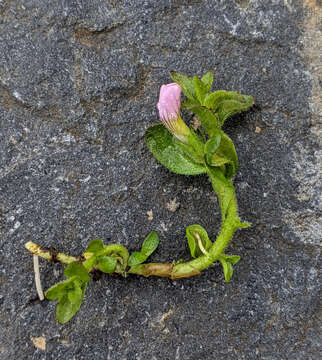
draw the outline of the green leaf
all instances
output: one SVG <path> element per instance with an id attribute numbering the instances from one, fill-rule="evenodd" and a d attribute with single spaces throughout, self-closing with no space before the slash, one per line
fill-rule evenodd
<path id="1" fill-rule="evenodd" d="M 157 248 L 159 243 L 159 239 L 158 234 L 154 231 L 153 231 L 149 233 L 149 234 L 145 239 L 143 243 L 141 248 L 141 252 L 133 252 L 130 257 L 128 263 L 129 266 L 134 266 L 143 263 Z"/>
<path id="2" fill-rule="evenodd" d="M 196 96 L 200 103 L 202 104 L 205 97 L 207 93 L 207 88 L 205 84 L 196 76 L 194 76 L 193 79 L 193 83 Z"/>
<path id="3" fill-rule="evenodd" d="M 207 72 L 206 74 L 202 76 L 201 81 L 205 84 L 207 92 L 209 92 L 212 86 L 213 80 L 213 73 L 211 72 Z"/>
<path id="4" fill-rule="evenodd" d="M 199 238 L 200 240 L 202 245 L 204 249 L 204 250 L 208 251 L 212 244 L 205 229 L 201 226 L 196 224 L 197 225 L 191 225 L 186 228 L 186 235 L 191 255 L 194 258 L 198 257 L 203 254 L 203 252 L 200 247 L 199 242 Z"/>
<path id="5" fill-rule="evenodd" d="M 45 293 L 45 297 L 49 300 L 57 300 L 64 296 L 65 295 L 68 283 L 71 283 L 71 280 L 67 280 L 67 281 L 60 282 L 54 285 L 48 289 Z"/>
<path id="6" fill-rule="evenodd" d="M 145 262 L 148 257 L 144 253 L 140 252 L 133 252 L 130 256 L 128 261 L 128 265 L 132 267 L 140 264 L 144 262 Z"/>
<path id="7" fill-rule="evenodd" d="M 225 258 L 220 257 L 219 260 L 221 262 L 223 269 L 225 280 L 227 283 L 230 282 L 231 279 L 233 274 L 233 269 L 232 264 L 224 259 Z"/>
<path id="8" fill-rule="evenodd" d="M 203 105 L 211 109 L 216 113 L 221 124 L 222 125 L 227 118 L 232 115 L 249 109 L 254 103 L 254 98 L 250 96 L 240 94 L 236 92 L 231 92 L 220 90 L 209 94 L 203 101 Z"/>
<path id="9" fill-rule="evenodd" d="M 203 127 L 206 132 L 210 137 L 213 135 L 216 128 L 220 128 L 221 125 L 217 117 L 212 111 L 205 107 L 194 107 L 190 109 L 195 115 L 197 115 Z"/>
<path id="10" fill-rule="evenodd" d="M 114 272 L 119 273 L 125 275 L 125 270 L 127 266 L 129 255 L 128 251 L 123 245 L 119 244 L 110 244 L 112 245 L 108 245 L 104 246 L 104 250 L 102 252 L 98 257 L 103 256 L 107 256 L 112 258 L 116 260 L 117 262 Z"/>
<path id="11" fill-rule="evenodd" d="M 224 90 L 217 90 L 219 91 L 212 92 L 209 94 L 208 94 L 203 103 L 203 105 L 214 110 L 216 110 L 216 109 L 220 103 L 221 102 L 225 100 L 230 100 L 232 99 L 232 95 L 228 92 Z"/>
<path id="12" fill-rule="evenodd" d="M 171 71 L 170 74 L 171 77 L 174 82 L 181 86 L 182 90 L 187 97 L 187 98 L 192 99 L 196 99 L 195 93 L 194 89 L 193 78 L 189 77 L 179 73 Z"/>
<path id="13" fill-rule="evenodd" d="M 67 296 L 68 296 L 68 300 L 73 304 L 75 304 L 82 300 L 82 290 L 81 288 L 78 284 L 74 282 L 74 288 L 68 291 Z"/>
<path id="14" fill-rule="evenodd" d="M 240 222 L 238 225 L 238 227 L 242 229 L 245 228 L 251 227 L 251 224 L 247 222 Z"/>
<path id="15" fill-rule="evenodd" d="M 97 265 L 99 270 L 105 273 L 113 273 L 115 269 L 117 264 L 117 260 L 114 258 L 107 256 L 99 256 L 97 259 L 98 263 Z"/>
<path id="16" fill-rule="evenodd" d="M 71 319 L 79 309 L 85 293 L 87 286 L 87 284 L 81 281 L 78 276 L 74 276 L 69 279 L 63 282 L 57 284 L 52 287 L 46 291 L 45 295 L 47 299 L 52 300 L 58 300 L 56 315 L 57 321 L 63 324 Z"/>
<path id="17" fill-rule="evenodd" d="M 222 219 L 225 219 L 229 205 L 234 195 L 234 188 L 230 181 L 226 179 L 226 178 L 223 173 L 219 168 L 215 167 L 208 167 L 208 174 L 212 183 L 212 185 L 219 199 L 221 210 Z"/>
<path id="18" fill-rule="evenodd" d="M 95 254 L 102 250 L 103 248 L 103 244 L 102 239 L 97 239 L 90 241 L 90 242 L 85 252 L 89 252 Z"/>
<path id="19" fill-rule="evenodd" d="M 57 305 L 56 314 L 56 318 L 59 323 L 63 324 L 67 322 L 76 314 L 80 307 L 86 290 L 87 285 L 83 283 L 81 290 L 81 296 L 75 295 L 75 294 L 70 296 L 66 294 L 60 299 Z M 72 297 L 73 303 L 69 298 Z"/>
<path id="20" fill-rule="evenodd" d="M 64 273 L 67 278 L 72 278 L 70 277 L 76 276 L 83 282 L 85 283 L 90 281 L 90 277 L 89 277 L 88 273 L 85 268 L 82 264 L 78 262 L 75 262 L 70 264 L 65 268 Z"/>
<path id="21" fill-rule="evenodd" d="M 219 167 L 226 164 L 231 163 L 233 164 L 232 161 L 224 157 L 219 156 L 216 154 L 214 154 L 211 158 L 207 158 L 207 163 L 212 166 L 216 166 Z M 226 173 L 226 170 L 225 171 Z"/>
<path id="22" fill-rule="evenodd" d="M 147 129 L 145 136 L 147 146 L 154 156 L 160 163 L 171 171 L 177 174 L 188 175 L 196 175 L 206 173 L 206 169 L 203 165 L 195 163 L 192 159 L 180 152 L 175 145 L 177 141 L 174 138 L 164 125 L 158 124 L 151 127 Z"/>
<path id="23" fill-rule="evenodd" d="M 237 171 L 238 167 L 238 157 L 235 148 L 234 144 L 230 138 L 223 132 L 221 134 L 221 140 L 220 145 L 211 160 L 212 165 L 221 166 L 218 164 L 225 164 L 227 163 L 225 176 L 229 179 L 232 178 Z M 228 161 L 225 160 L 228 159 Z"/>
<path id="24" fill-rule="evenodd" d="M 231 263 L 233 265 L 237 264 L 240 260 L 240 256 L 236 255 L 233 255 L 221 254 L 220 257 L 221 258 L 226 261 Z"/>
<path id="25" fill-rule="evenodd" d="M 189 110 L 194 107 L 200 107 L 200 104 L 198 100 L 190 99 L 188 99 L 183 102 L 182 101 L 181 107 L 182 109 L 186 109 Z"/>
<path id="26" fill-rule="evenodd" d="M 204 146 L 204 150 L 206 158 L 207 163 L 210 165 L 212 165 L 211 160 L 213 155 L 214 155 L 218 148 L 220 144 L 221 140 L 221 135 L 222 131 L 219 129 L 215 129 L 213 136 L 208 140 Z"/>
<path id="27" fill-rule="evenodd" d="M 159 244 L 159 238 L 157 232 L 153 231 L 151 231 L 145 239 L 142 245 L 141 252 L 147 256 L 147 257 L 151 255 L 157 248 Z"/>
<path id="28" fill-rule="evenodd" d="M 232 100 L 226 100 L 221 103 L 220 104 L 217 109 L 216 113 L 222 125 L 225 121 L 228 117 L 241 112 L 244 111 L 248 110 L 252 105 L 253 107 L 254 101 L 252 97 L 246 97 L 249 98 L 247 102 L 243 103 L 238 101 Z"/>
<path id="29" fill-rule="evenodd" d="M 204 163 L 203 156 L 203 150 L 204 144 L 197 134 L 193 134 L 193 132 L 189 138 L 190 142 L 190 144 L 186 144 L 176 140 L 174 137 L 173 141 L 175 150 L 186 158 L 187 158 L 193 162 L 193 163 L 202 164 Z M 199 142 L 202 142 L 201 143 L 199 147 L 199 143 L 195 141 L 195 137 L 199 137 Z M 196 147 L 197 145 L 199 151 L 196 151 Z"/>

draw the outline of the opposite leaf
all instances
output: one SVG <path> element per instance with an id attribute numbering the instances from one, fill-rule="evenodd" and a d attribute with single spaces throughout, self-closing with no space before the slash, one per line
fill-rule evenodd
<path id="1" fill-rule="evenodd" d="M 97 266 L 99 270 L 105 273 L 113 273 L 115 269 L 117 264 L 117 260 L 114 258 L 107 256 L 99 256 L 97 259 Z"/>
<path id="2" fill-rule="evenodd" d="M 236 92 L 231 92 L 220 90 L 209 94 L 203 101 L 203 105 L 213 110 L 213 112 L 217 115 L 220 122 L 221 126 L 223 125 L 225 120 L 230 116 L 249 109 L 254 103 L 253 97 L 245 95 L 240 94 Z"/>
<path id="3" fill-rule="evenodd" d="M 225 91 L 226 90 L 217 90 L 217 91 L 209 93 L 205 99 L 203 103 L 203 105 L 215 111 L 218 107 L 221 102 L 225 100 L 232 100 L 233 98 L 233 94 L 237 94 L 237 93 Z"/>
<path id="4" fill-rule="evenodd" d="M 144 241 L 142 245 L 141 252 L 136 252 L 132 253 L 129 259 L 128 264 L 130 266 L 134 266 L 142 263 L 145 262 L 148 257 L 155 251 L 158 246 L 159 242 L 159 238 L 157 233 L 155 231 L 151 231 Z"/>
<path id="5" fill-rule="evenodd" d="M 223 268 L 225 280 L 226 282 L 230 282 L 231 278 L 232 278 L 233 272 L 232 264 L 224 259 L 225 258 L 220 257 L 219 260 L 221 263 Z"/>
<path id="6" fill-rule="evenodd" d="M 68 299 L 71 303 L 75 304 L 82 300 L 82 290 L 79 284 L 74 283 L 74 288 L 68 291 L 67 296 L 68 294 Z"/>
<path id="7" fill-rule="evenodd" d="M 213 73 L 211 72 L 207 72 L 206 74 L 202 76 L 201 81 L 205 84 L 207 92 L 209 92 L 211 89 L 213 81 Z"/>
<path id="8" fill-rule="evenodd" d="M 221 258 L 228 262 L 229 262 L 234 265 L 238 263 L 240 260 L 240 256 L 236 255 L 233 255 L 221 254 L 220 257 Z"/>
<path id="9" fill-rule="evenodd" d="M 193 77 L 194 90 L 197 98 L 200 103 L 201 105 L 207 93 L 207 86 L 196 76 Z"/>
<path id="10" fill-rule="evenodd" d="M 216 113 L 222 125 L 228 117 L 241 112 L 244 111 L 248 110 L 251 106 L 253 106 L 254 102 L 253 98 L 249 96 L 247 96 L 248 100 L 248 102 L 242 103 L 238 101 L 232 100 L 226 100 L 221 103 L 218 107 Z"/>
<path id="11" fill-rule="evenodd" d="M 156 231 L 151 231 L 147 237 L 145 239 L 142 245 L 141 252 L 145 254 L 146 256 L 150 256 L 157 248 L 159 244 L 159 239 L 158 235 Z"/>
<path id="12" fill-rule="evenodd" d="M 210 138 L 214 133 L 215 129 L 220 128 L 221 125 L 218 119 L 216 114 L 212 111 L 205 107 L 199 106 L 195 107 L 191 107 L 190 110 L 196 115 L 197 115 L 201 123 L 201 124 L 205 131 L 208 135 Z"/>
<path id="13" fill-rule="evenodd" d="M 191 225 L 186 228 L 186 235 L 191 255 L 194 258 L 198 257 L 208 251 L 212 244 L 205 229 L 202 226 L 198 225 Z"/>
<path id="14" fill-rule="evenodd" d="M 220 166 L 227 163 L 226 170 L 225 174 L 226 178 L 230 179 L 234 176 L 237 171 L 238 167 L 238 157 L 236 152 L 235 147 L 231 139 L 221 130 L 221 139 L 220 146 L 217 148 L 216 152 L 211 159 L 210 163 L 214 166 Z"/>
<path id="15" fill-rule="evenodd" d="M 185 155 L 181 152 L 179 152 L 175 145 L 176 141 L 171 133 L 167 130 L 165 126 L 161 124 L 152 126 L 147 129 L 145 136 L 147 146 L 154 156 L 160 163 L 171 171 L 177 174 L 188 175 L 196 175 L 206 173 L 206 169 L 203 165 L 195 163 L 192 159 Z"/>
<path id="16" fill-rule="evenodd" d="M 208 140 L 204 146 L 204 151 L 206 158 L 207 163 L 210 165 L 212 165 L 211 160 L 213 155 L 214 155 L 218 148 L 220 144 L 221 140 L 221 135 L 222 131 L 219 129 L 215 129 L 213 136 Z M 220 166 L 223 164 L 219 165 Z"/>
<path id="17" fill-rule="evenodd" d="M 56 314 L 56 318 L 59 323 L 63 324 L 67 322 L 76 314 L 80 307 L 86 290 L 86 284 L 84 284 L 81 290 L 81 296 L 72 296 L 72 302 L 70 299 L 70 295 L 69 297 L 67 293 L 60 299 L 57 305 Z"/>
<path id="18" fill-rule="evenodd" d="M 101 239 L 97 239 L 90 241 L 90 242 L 85 252 L 89 252 L 95 254 L 102 250 L 103 248 L 103 243 Z"/>
<path id="19" fill-rule="evenodd" d="M 251 224 L 247 222 L 240 222 L 238 226 L 241 230 L 242 229 L 246 228 L 251 227 Z"/>
<path id="20" fill-rule="evenodd" d="M 70 278 L 76 276 L 83 282 L 86 283 L 90 281 L 90 277 L 89 277 L 88 273 L 85 268 L 81 263 L 75 262 L 70 264 L 65 268 L 64 273 L 67 278 Z"/>
<path id="21" fill-rule="evenodd" d="M 181 108 L 184 109 L 191 110 L 191 109 L 196 107 L 200 107 L 200 102 L 198 100 L 192 99 L 188 99 L 186 100 L 181 104 Z"/>
<path id="22" fill-rule="evenodd" d="M 170 75 L 173 81 L 179 85 L 181 86 L 182 90 L 187 97 L 187 98 L 192 99 L 196 99 L 193 81 L 193 78 L 187 76 L 176 72 L 170 72 Z"/>
<path id="23" fill-rule="evenodd" d="M 77 278 L 75 277 L 62 282 L 60 282 L 58 283 L 49 288 L 45 293 L 45 297 L 49 300 L 57 300 L 63 297 L 67 292 L 69 287 L 70 287 L 71 289 L 73 281 Z"/>
<path id="24" fill-rule="evenodd" d="M 128 261 L 128 265 L 132 267 L 133 266 L 141 264 L 146 261 L 147 257 L 146 255 L 140 252 L 133 252 L 130 256 Z"/>

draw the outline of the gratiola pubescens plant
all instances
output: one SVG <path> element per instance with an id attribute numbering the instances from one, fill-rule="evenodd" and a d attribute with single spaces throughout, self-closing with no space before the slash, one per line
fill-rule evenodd
<path id="1" fill-rule="evenodd" d="M 75 257 L 60 253 L 55 250 L 43 248 L 31 242 L 25 244 L 26 248 L 33 254 L 49 260 L 68 264 L 64 272 L 67 280 L 56 284 L 46 291 L 45 295 L 48 300 L 58 300 L 57 319 L 62 324 L 71 319 L 79 309 L 88 283 L 92 278 L 88 275 L 96 271 L 107 273 L 116 273 L 125 277 L 130 274 L 166 277 L 176 280 L 198 275 L 217 260 L 222 264 L 225 280 L 229 282 L 233 273 L 233 267 L 241 258 L 236 255 L 228 255 L 224 252 L 237 228 L 247 228 L 249 224 L 241 221 L 238 215 L 236 198 L 232 179 L 238 169 L 238 158 L 233 142 L 221 129 L 225 121 L 229 116 L 249 109 L 254 103 L 253 97 L 222 90 L 211 92 L 213 75 L 210 71 L 202 77 L 189 77 L 172 71 L 171 76 L 174 82 L 161 87 L 159 101 L 157 105 L 162 123 L 149 127 L 145 136 L 148 148 L 159 162 L 173 173 L 185 175 L 207 174 L 219 199 L 222 220 L 220 233 L 214 242 L 210 240 L 205 229 L 199 225 L 191 225 L 186 228 L 186 235 L 191 255 L 193 259 L 187 262 L 155 263 L 145 263 L 147 259 L 157 248 L 159 241 L 157 233 L 152 231 L 143 242 L 141 250 L 130 255 L 125 247 L 119 244 L 104 245 L 101 239 L 91 241 L 83 255 Z M 189 128 L 180 116 L 181 108 L 193 112 L 200 126 Z M 186 96 L 185 101 L 181 104 L 181 90 Z"/>

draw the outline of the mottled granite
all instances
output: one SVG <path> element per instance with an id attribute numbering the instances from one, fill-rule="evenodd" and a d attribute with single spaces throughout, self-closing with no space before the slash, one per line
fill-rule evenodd
<path id="1" fill-rule="evenodd" d="M 321 346 L 319 338 L 321 209 L 321 140 L 320 55 L 317 47 L 320 31 L 321 2 L 317 1 L 213 0 L 62 0 L 0 0 L 0 359 L 85 359 L 136 360 L 287 359 L 297 360 L 318 359 Z M 240 159 L 240 168 L 235 180 L 240 216 L 254 226 L 236 234 L 229 251 L 242 256 L 231 283 L 225 284 L 219 265 L 207 270 L 200 277 L 174 282 L 167 279 L 104 277 L 90 284 L 83 306 L 75 318 L 63 326 L 55 323 L 55 303 L 37 300 L 33 276 L 32 259 L 23 246 L 29 240 L 73 254 L 81 254 L 89 240 L 100 237 L 106 241 L 120 242 L 132 250 L 137 249 L 149 231 L 158 230 L 162 242 L 151 260 L 162 261 L 189 257 L 183 229 L 188 225 L 200 222 L 214 238 L 219 228 L 220 219 L 217 201 L 206 178 L 177 176 L 158 165 L 146 148 L 143 135 L 147 127 L 158 121 L 155 106 L 160 85 L 170 81 L 168 70 L 200 75 L 211 69 L 215 75 L 214 88 L 239 91 L 256 97 L 256 106 L 246 113 L 228 120 L 225 129 L 235 142 Z M 63 278 L 63 266 L 41 261 L 42 285 L 46 288 Z M 46 338 L 46 351 L 35 348 L 31 338 Z M 180 205 L 174 213 L 167 206 L 174 198 Z"/>

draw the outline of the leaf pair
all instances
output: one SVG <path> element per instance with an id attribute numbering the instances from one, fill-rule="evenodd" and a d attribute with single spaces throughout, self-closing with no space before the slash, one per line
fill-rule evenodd
<path id="1" fill-rule="evenodd" d="M 207 165 L 217 167 L 221 167 L 224 174 L 227 179 L 231 179 L 237 171 L 238 167 L 238 157 L 236 152 L 235 147 L 232 141 L 223 131 L 219 129 L 215 129 L 214 133 L 210 139 L 206 143 L 204 147 L 205 158 Z"/>
<path id="2" fill-rule="evenodd" d="M 170 74 L 173 81 L 180 85 L 183 91 L 187 98 L 187 100 L 182 104 L 182 108 L 187 109 L 191 111 L 198 116 L 204 129 L 208 135 L 212 135 L 212 130 L 219 127 L 220 125 L 219 121 L 214 113 L 205 107 L 203 107 L 203 102 L 210 90 L 213 82 L 213 74 L 210 72 L 206 73 L 200 80 L 197 76 L 191 77 L 187 76 L 175 72 L 171 72 Z"/>
<path id="3" fill-rule="evenodd" d="M 115 257 L 109 256 L 106 255 L 106 251 L 104 247 L 103 243 L 101 239 L 95 239 L 97 240 L 92 240 L 89 244 L 85 252 L 85 254 L 87 254 L 91 253 L 90 260 L 86 260 L 90 262 L 90 266 L 91 268 L 95 266 L 101 271 L 105 273 L 112 273 L 114 272 L 117 265 L 117 260 Z"/>
<path id="4" fill-rule="evenodd" d="M 173 173 L 185 175 L 196 175 L 206 173 L 206 168 L 201 164 L 193 160 L 191 156 L 183 151 L 183 148 L 170 132 L 166 128 L 163 124 L 158 124 L 147 129 L 145 137 L 148 148 L 159 162 Z"/>
<path id="5" fill-rule="evenodd" d="M 197 225 L 191 225 L 186 228 L 186 235 L 191 255 L 194 259 L 206 253 L 210 248 L 212 244 L 205 229 L 201 226 L 196 224 Z"/>
<path id="6" fill-rule="evenodd" d="M 223 90 L 212 92 L 210 92 L 213 80 L 213 75 L 210 71 L 200 79 L 196 76 L 190 77 L 174 72 L 169 73 L 173 80 L 180 85 L 187 98 L 187 99 L 182 105 L 182 107 L 191 111 L 198 116 L 204 129 L 209 136 L 213 136 L 215 129 L 221 128 L 227 118 L 230 116 L 249 109 L 254 103 L 253 97 L 240 94 L 236 92 L 231 92 Z"/>
<path id="7" fill-rule="evenodd" d="M 207 171 L 206 167 L 195 159 L 191 153 L 186 149 L 187 145 L 180 143 L 161 123 L 150 127 L 146 132 L 145 137 L 148 148 L 159 162 L 173 173 L 185 175 L 197 175 L 206 173 Z M 217 129 L 213 136 L 206 143 L 204 149 L 206 162 L 210 166 L 222 167 L 224 175 L 229 179 L 233 177 L 238 168 L 238 157 L 232 140 L 221 130 Z"/>
<path id="8" fill-rule="evenodd" d="M 252 97 L 239 94 L 235 92 L 229 92 L 222 90 L 214 92 L 210 92 L 213 81 L 213 74 L 210 72 L 206 73 L 200 80 L 197 76 L 189 77 L 175 72 L 171 72 L 171 77 L 176 83 L 180 85 L 187 98 L 182 107 L 190 110 L 198 116 L 204 129 L 210 138 L 203 147 L 203 140 L 191 130 L 191 137 L 189 137 L 189 144 L 184 144 L 179 141 L 161 124 L 150 127 L 146 132 L 145 138 L 148 147 L 158 161 L 172 172 L 184 175 L 196 175 L 206 173 L 207 169 L 204 162 L 209 166 L 214 167 L 219 167 L 226 178 L 231 179 L 238 169 L 238 157 L 233 143 L 229 137 L 221 130 L 221 127 L 228 116 L 246 110 L 253 105 L 254 101 Z"/>
<path id="9" fill-rule="evenodd" d="M 236 92 L 221 90 L 214 92 L 210 93 L 204 100 L 203 105 L 212 110 L 217 116 L 220 122 L 221 127 L 229 116 L 230 116 L 249 109 L 254 104 L 254 100 L 252 96 L 243 95 Z"/>
<path id="10" fill-rule="evenodd" d="M 210 91 L 213 81 L 213 76 L 212 72 L 207 72 L 200 80 L 197 76 L 191 77 L 175 72 L 170 72 L 170 75 L 174 82 L 180 85 L 184 93 L 190 101 L 201 101 L 197 99 L 202 99 Z"/>
<path id="11" fill-rule="evenodd" d="M 52 300 L 58 300 L 56 312 L 56 317 L 58 322 L 62 324 L 70 320 L 76 313 L 79 309 L 81 305 L 87 287 L 87 283 L 91 280 L 84 266 L 80 263 L 75 262 L 68 265 L 65 269 L 64 274 L 68 278 L 66 281 L 58 283 L 53 286 L 46 291 L 45 295 L 47 299 Z"/>
<path id="12" fill-rule="evenodd" d="M 238 263 L 240 259 L 240 256 L 235 255 L 231 255 L 221 254 L 218 260 L 221 262 L 223 268 L 225 280 L 226 282 L 230 282 L 231 279 L 233 274 L 233 269 L 232 265 L 234 265 Z"/>
<path id="13" fill-rule="evenodd" d="M 199 225 L 191 225 L 186 228 L 186 235 L 190 251 L 192 257 L 195 258 L 207 253 L 210 248 L 211 248 L 212 244 L 205 229 Z M 231 280 L 233 273 L 233 269 L 232 265 L 234 265 L 238 263 L 241 257 L 236 255 L 231 255 L 221 254 L 218 259 L 221 263 L 223 268 L 225 280 L 227 283 Z"/>
<path id="14" fill-rule="evenodd" d="M 133 252 L 129 258 L 128 263 L 129 266 L 135 266 L 141 264 L 146 261 L 149 256 L 155 251 L 158 246 L 159 242 L 159 238 L 157 233 L 155 231 L 151 231 L 144 241 L 142 245 L 141 250 L 140 252 Z"/>

